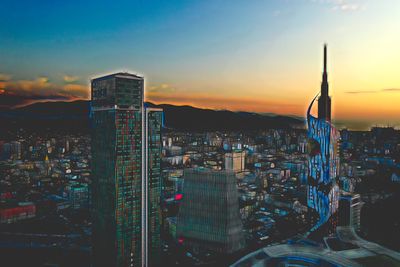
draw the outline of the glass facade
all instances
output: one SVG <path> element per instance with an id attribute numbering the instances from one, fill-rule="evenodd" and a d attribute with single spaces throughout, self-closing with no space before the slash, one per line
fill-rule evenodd
<path id="1" fill-rule="evenodd" d="M 339 162 L 338 145 L 340 134 L 331 123 L 331 99 L 329 95 L 329 89 L 327 67 L 327 45 L 324 45 L 324 64 L 320 95 L 318 99 L 318 118 L 312 116 L 310 112 L 317 97 L 313 99 L 307 111 L 308 141 L 309 150 L 308 165 L 308 175 L 307 202 L 309 207 L 317 211 L 319 215 L 319 222 L 313 227 L 312 231 L 315 230 L 330 219 L 332 214 L 336 213 L 339 203 L 339 189 L 337 182 L 339 167 Z"/>
<path id="2" fill-rule="evenodd" d="M 210 250 L 222 253 L 231 253 L 239 250 L 244 247 L 244 239 L 239 211 L 238 196 L 236 185 L 236 178 L 233 171 L 218 171 L 202 168 L 188 169 L 184 171 L 184 182 L 182 203 L 179 212 L 177 226 L 177 234 L 179 239 L 186 245 L 198 249 Z"/>
<path id="3" fill-rule="evenodd" d="M 310 111 L 315 100 L 315 98 L 310 105 L 307 115 L 309 146 L 309 153 L 308 184 L 307 194 L 308 198 L 308 206 L 314 209 L 318 212 L 320 217 L 318 226 L 326 222 L 332 214 L 333 214 L 337 211 L 339 202 L 339 189 L 336 182 L 338 175 L 339 166 L 338 143 L 341 134 L 336 130 L 330 122 L 324 119 L 317 118 L 311 115 Z"/>
<path id="4" fill-rule="evenodd" d="M 159 203 L 160 199 L 160 176 L 161 124 L 162 110 L 145 110 L 143 106 L 143 78 L 135 75 L 124 73 L 118 73 L 92 80 L 92 162 L 93 240 L 93 248 L 94 266 L 149 266 L 148 258 L 154 258 L 147 253 L 156 253 L 160 245 Z M 146 227 L 146 220 L 152 225 Z M 148 238 L 142 234 L 147 232 Z"/>
<path id="5" fill-rule="evenodd" d="M 148 225 L 148 244 L 149 254 L 148 263 L 150 267 L 159 264 L 158 260 L 160 256 L 161 239 L 160 241 L 161 210 L 160 206 L 161 190 L 161 131 L 163 119 L 163 110 L 146 108 L 147 150 L 148 152 L 147 161 L 147 173 L 148 195 L 148 214 L 149 218 L 147 223 Z"/>

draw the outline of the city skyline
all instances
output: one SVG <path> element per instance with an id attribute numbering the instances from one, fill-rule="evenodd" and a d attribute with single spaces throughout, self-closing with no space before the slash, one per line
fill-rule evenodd
<path id="1" fill-rule="evenodd" d="M 398 35 L 394 34 L 400 23 L 397 15 L 400 8 L 400 3 L 393 0 L 379 1 L 348 0 L 314 1 L 309 0 L 293 1 L 288 0 L 265 3 L 249 3 L 245 7 L 238 1 L 230 1 L 228 6 L 224 1 L 181 2 L 177 0 L 174 6 L 157 2 L 146 3 L 136 2 L 137 9 L 130 13 L 121 7 L 132 5 L 128 3 L 110 6 L 98 1 L 96 12 L 90 12 L 91 2 L 77 6 L 73 3 L 63 3 L 56 6 L 50 3 L 30 4 L 21 9 L 18 3 L 5 3 L 4 25 L 0 27 L 0 54 L 3 63 L 0 67 L 0 106 L 16 106 L 38 101 L 89 99 L 89 78 L 119 70 L 135 71 L 146 77 L 146 101 L 194 106 L 205 108 L 305 116 L 307 100 L 320 85 L 320 81 L 315 78 L 322 72 L 320 46 L 326 41 L 329 45 L 330 58 L 328 66 L 332 94 L 334 98 L 333 120 L 353 129 L 366 128 L 373 125 L 400 125 L 397 115 L 400 111 L 397 103 L 400 99 L 400 82 L 396 65 L 400 58 L 396 44 L 400 41 Z M 10 11 L 20 8 L 21 13 L 17 15 Z"/>
<path id="2" fill-rule="evenodd" d="M 0 27 L 0 136 L 0 259 L 7 266 L 114 267 L 203 266 L 355 266 L 400 266 L 400 213 L 397 206 L 400 201 L 400 98 L 399 52 L 400 0 L 151 0 L 123 0 L 113 3 L 104 0 L 20 2 L 5 0 L 0 6 L 3 15 Z"/>

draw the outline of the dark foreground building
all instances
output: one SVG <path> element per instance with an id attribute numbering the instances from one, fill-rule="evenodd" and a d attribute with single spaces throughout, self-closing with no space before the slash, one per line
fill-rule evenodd
<path id="1" fill-rule="evenodd" d="M 144 108 L 144 81 L 143 77 L 127 73 L 117 73 L 98 78 L 92 80 L 91 103 L 92 135 L 92 195 L 93 211 L 93 258 L 94 266 L 154 266 L 159 257 L 160 241 L 160 165 L 161 143 L 162 110 Z"/>
<path id="2" fill-rule="evenodd" d="M 364 203 L 363 203 L 359 194 L 350 193 L 342 192 L 340 196 L 339 207 L 340 205 L 339 214 L 339 226 L 348 226 L 353 227 L 357 232 L 360 228 L 361 224 L 360 220 L 361 216 L 361 209 Z"/>
<path id="3" fill-rule="evenodd" d="M 244 236 L 242 230 L 242 223 L 240 219 L 235 175 L 233 171 L 216 171 L 203 168 L 189 169 L 184 171 L 184 183 L 183 192 L 184 196 L 178 217 L 177 228 L 177 237 L 187 246 L 197 250 L 208 250 L 220 253 L 232 253 L 241 249 L 244 247 Z"/>

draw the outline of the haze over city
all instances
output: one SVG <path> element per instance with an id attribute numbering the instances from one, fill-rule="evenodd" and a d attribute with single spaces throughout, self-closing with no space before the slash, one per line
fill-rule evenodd
<path id="1" fill-rule="evenodd" d="M 396 0 L 298 0 L 242 1 L 226 1 L 123 1 L 110 5 L 104 1 L 60 2 L 45 1 L 28 3 L 6 1 L 1 4 L 2 20 L 0 27 L 0 107 L 15 107 L 38 101 L 66 101 L 89 98 L 89 79 L 113 71 L 128 71 L 138 73 L 146 77 L 146 101 L 194 106 L 205 108 L 305 116 L 306 107 L 320 85 L 320 75 L 322 71 L 322 43 L 328 43 L 328 67 L 330 92 L 333 97 L 333 118 L 340 127 L 367 128 L 375 124 L 399 126 L 400 77 L 397 66 L 400 59 L 398 30 L 400 26 L 400 2 Z"/>

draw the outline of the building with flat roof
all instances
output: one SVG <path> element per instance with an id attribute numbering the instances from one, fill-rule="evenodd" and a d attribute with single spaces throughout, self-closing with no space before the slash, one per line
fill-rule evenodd
<path id="1" fill-rule="evenodd" d="M 230 170 L 236 172 L 240 172 L 244 170 L 245 168 L 245 155 L 246 155 L 245 151 L 232 151 L 231 153 L 227 153 L 224 155 L 225 163 L 225 168 L 226 170 Z"/>
<path id="2" fill-rule="evenodd" d="M 178 215 L 177 228 L 177 235 L 180 241 L 185 245 L 195 250 L 205 250 L 214 251 L 220 253 L 232 253 L 241 249 L 244 247 L 244 236 L 242 230 L 242 223 L 240 218 L 238 198 L 235 175 L 233 171 L 218 171 L 202 168 L 188 169 L 184 171 L 184 178 L 183 197 Z"/>
<path id="3" fill-rule="evenodd" d="M 160 202 L 161 186 L 160 182 L 161 170 L 160 162 L 161 144 L 162 110 L 144 107 L 144 78 L 130 73 L 116 73 L 91 80 L 91 86 L 92 158 L 93 247 L 94 266 L 154 266 L 159 257 L 160 247 Z"/>
<path id="4" fill-rule="evenodd" d="M 364 203 L 363 203 L 359 194 L 350 193 L 342 191 L 340 196 L 339 203 L 340 208 L 339 211 L 339 226 L 348 226 L 352 227 L 356 230 L 359 230 L 361 225 L 360 217 L 361 215 L 361 209 Z"/>

